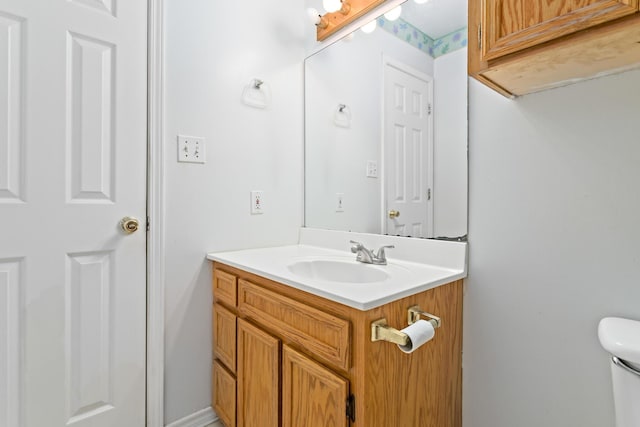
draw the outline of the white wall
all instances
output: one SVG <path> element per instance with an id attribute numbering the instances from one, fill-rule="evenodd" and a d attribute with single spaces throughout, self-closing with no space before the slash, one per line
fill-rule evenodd
<path id="1" fill-rule="evenodd" d="M 205 260 L 206 252 L 240 248 L 295 243 L 302 216 L 302 204 L 303 72 L 305 11 L 299 0 L 282 0 L 274 7 L 274 2 L 226 2 L 203 0 L 168 0 L 166 14 L 166 120 L 167 244 L 165 422 L 169 423 L 210 405 L 211 329 L 211 305 L 210 266 Z M 176 137 L 178 133 L 207 137 L 207 164 L 201 165 L 176 163 Z M 240 98 L 244 85 L 257 76 L 270 85 L 273 102 L 268 110 L 259 110 L 241 105 Z M 263 190 L 266 212 L 260 216 L 249 215 L 249 194 L 250 190 Z"/>
<path id="2" fill-rule="evenodd" d="M 367 34 L 357 31 L 353 40 L 338 42 L 307 60 L 306 89 L 306 194 L 305 224 L 312 227 L 372 233 L 381 233 L 381 179 L 366 177 L 366 163 L 370 160 L 376 161 L 381 169 L 381 136 L 383 73 L 383 54 L 433 77 L 433 58 L 380 28 L 373 33 Z M 351 111 L 352 123 L 349 129 L 336 127 L 333 122 L 334 113 L 340 103 L 347 105 Z M 344 193 L 344 212 L 336 212 L 336 193 Z"/>
<path id="3" fill-rule="evenodd" d="M 434 62 L 434 192 L 434 235 L 453 237 L 467 235 L 467 127 L 467 49 L 465 48 L 436 58 Z"/>
<path id="4" fill-rule="evenodd" d="M 599 346 L 596 330 L 599 319 L 612 315 L 640 319 L 640 130 L 640 70 L 523 97 L 510 101 L 471 79 L 470 87 L 470 267 L 465 298 L 463 399 L 465 427 L 612 427 L 614 423 L 608 356 Z"/>

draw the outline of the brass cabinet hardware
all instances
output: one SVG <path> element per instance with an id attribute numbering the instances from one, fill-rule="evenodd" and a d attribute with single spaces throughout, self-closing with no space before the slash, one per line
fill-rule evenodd
<path id="1" fill-rule="evenodd" d="M 439 328 L 442 322 L 440 318 L 424 311 L 417 305 L 409 308 L 408 311 L 408 324 L 410 325 L 420 320 L 421 316 L 425 317 L 425 320 L 429 321 L 435 329 Z"/>
<path id="2" fill-rule="evenodd" d="M 410 340 L 408 335 L 394 328 L 390 327 L 387 323 L 386 318 L 383 318 L 376 321 L 372 322 L 371 327 L 371 342 L 382 341 L 386 341 L 394 343 L 403 346 L 407 346 Z"/>

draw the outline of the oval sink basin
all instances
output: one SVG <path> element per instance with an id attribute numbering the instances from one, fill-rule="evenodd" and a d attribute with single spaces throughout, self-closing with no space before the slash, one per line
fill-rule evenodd
<path id="1" fill-rule="evenodd" d="M 365 283 L 380 282 L 389 278 L 389 275 L 380 267 L 369 264 L 364 264 L 356 261 L 338 260 L 302 260 L 291 263 L 287 267 L 290 272 L 303 278 L 334 282 L 357 283 Z"/>

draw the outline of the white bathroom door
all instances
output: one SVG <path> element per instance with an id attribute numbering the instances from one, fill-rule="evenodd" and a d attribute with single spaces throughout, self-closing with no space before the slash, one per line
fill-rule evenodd
<path id="1" fill-rule="evenodd" d="M 147 0 L 0 0 L 0 427 L 143 427 L 145 423 L 146 247 L 146 57 Z M 118 224 L 125 215 L 140 219 L 140 230 L 126 235 Z"/>
<path id="2" fill-rule="evenodd" d="M 385 216 L 386 234 L 393 235 L 420 237 L 433 237 L 433 215 L 432 192 L 433 172 L 432 79 L 428 76 L 399 63 L 388 60 L 385 62 L 384 79 L 384 138 Z"/>

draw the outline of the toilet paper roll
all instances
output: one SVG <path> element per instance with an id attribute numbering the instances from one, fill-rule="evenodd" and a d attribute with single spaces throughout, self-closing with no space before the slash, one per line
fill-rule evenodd
<path id="1" fill-rule="evenodd" d="M 435 334 L 435 330 L 433 326 L 430 322 L 421 319 L 405 328 L 401 331 L 409 336 L 409 342 L 406 346 L 398 345 L 398 348 L 405 353 L 411 353 L 433 338 Z"/>

